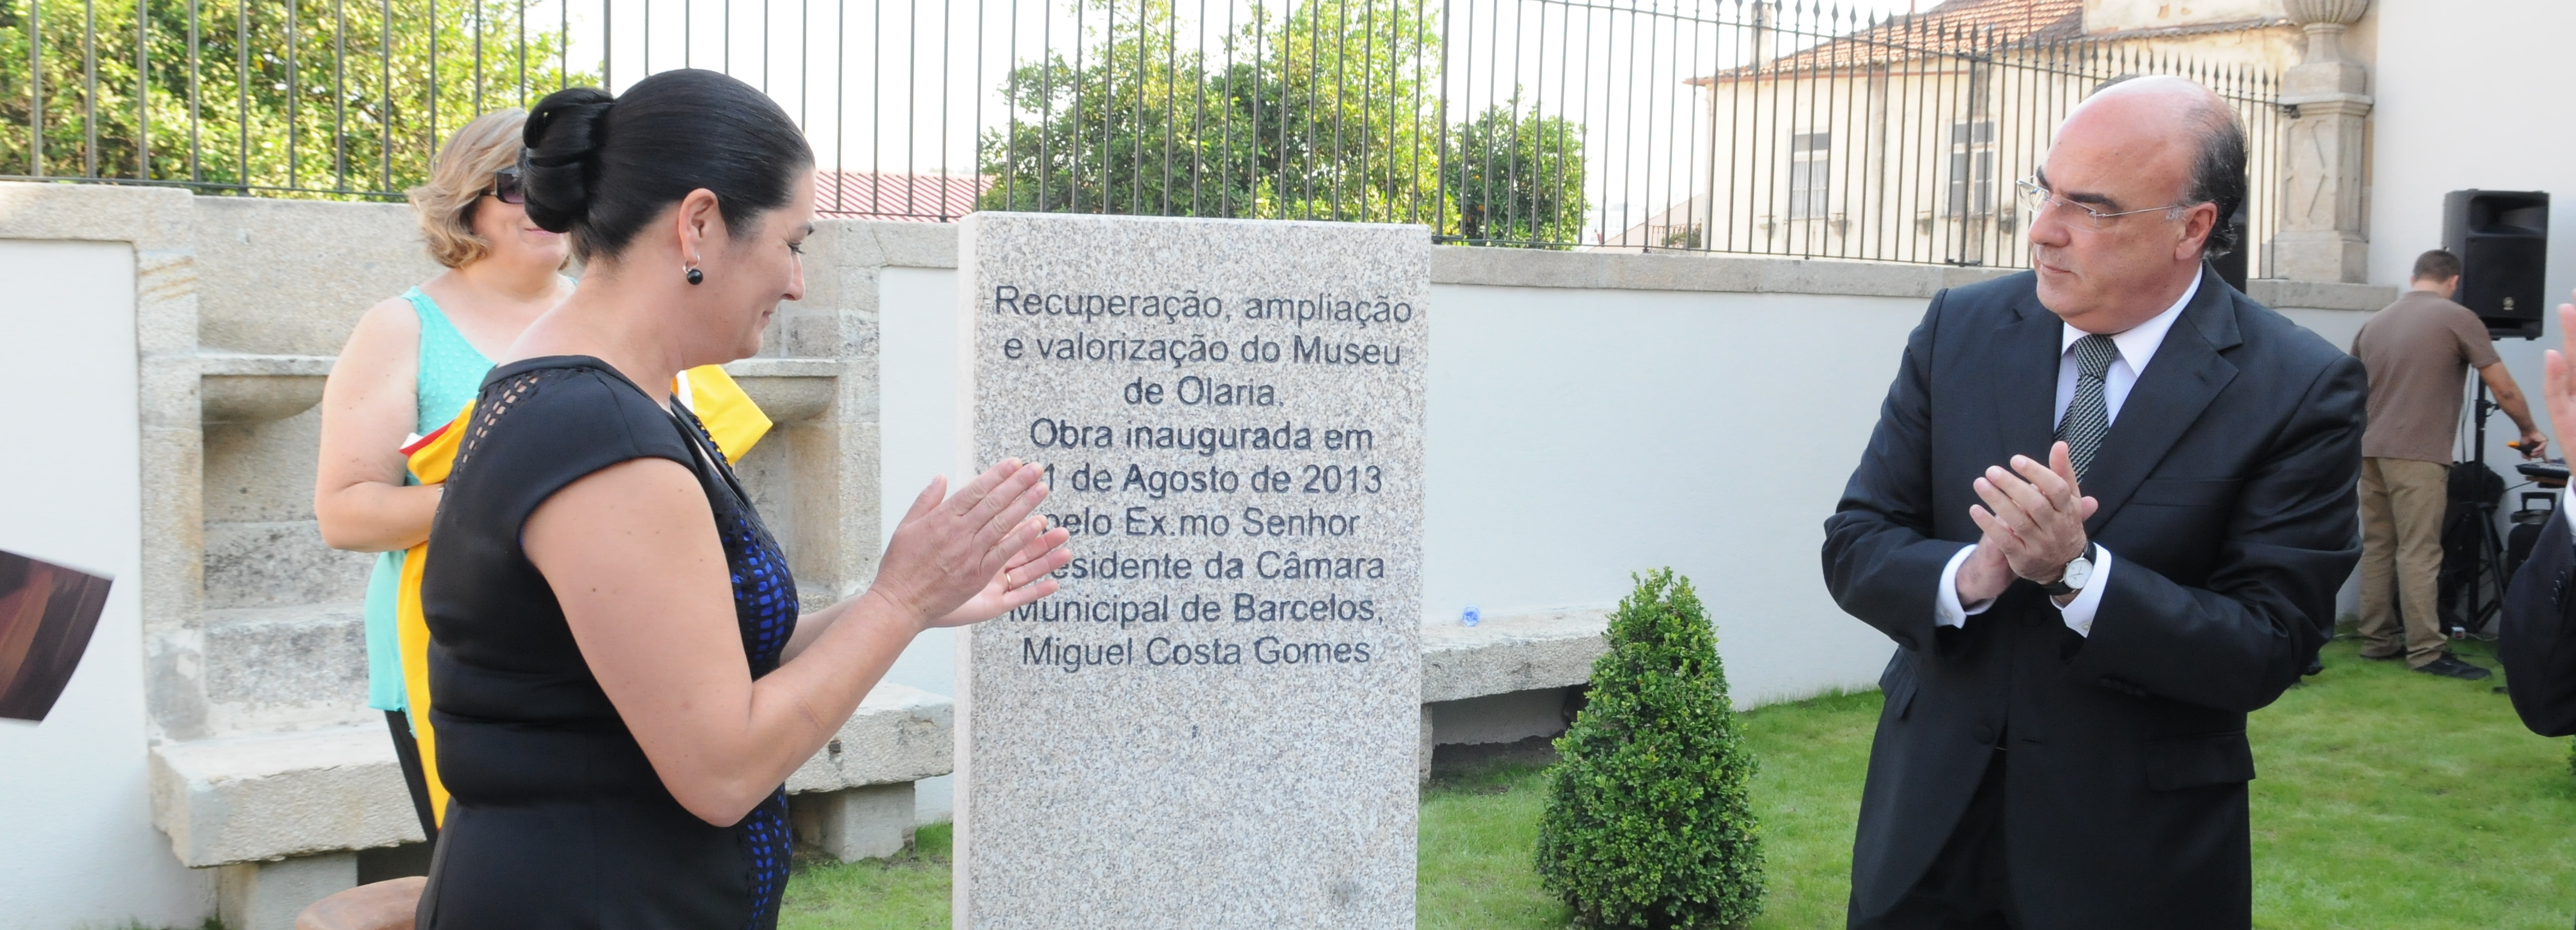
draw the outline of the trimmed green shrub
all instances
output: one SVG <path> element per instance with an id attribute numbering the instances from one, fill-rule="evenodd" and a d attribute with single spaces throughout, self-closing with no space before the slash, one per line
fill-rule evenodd
<path id="1" fill-rule="evenodd" d="M 1540 826 L 1536 863 L 1544 888 L 1571 906 L 1580 922 L 1592 927 L 1738 928 L 1759 914 L 1764 890 L 1760 832 L 1748 795 L 1756 764 L 1733 715 L 1713 629 L 1691 585 L 1668 568 L 1646 573 L 1609 619 L 1609 651 L 1594 664 L 1588 702 L 1566 734 L 1554 743 L 1562 759 L 1548 771 L 1550 793 Z"/>

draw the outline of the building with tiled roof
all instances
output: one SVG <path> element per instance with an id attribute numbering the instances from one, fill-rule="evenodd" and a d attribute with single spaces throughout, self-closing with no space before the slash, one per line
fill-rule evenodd
<path id="1" fill-rule="evenodd" d="M 1686 80 L 1703 103 L 1691 185 L 1661 212 L 1602 241 L 1598 248 L 1649 251 L 1671 249 L 2017 266 L 2027 264 L 2011 183 L 2035 169 L 2055 124 L 2099 82 L 2123 73 L 2178 73 L 2203 81 L 2235 100 L 2254 137 L 2256 171 L 2269 174 L 2276 76 L 2299 60 L 2300 32 L 2280 13 L 2281 0 L 1947 0 L 1912 13 L 1865 21 L 1806 4 L 1752 3 L 1740 21 L 1719 28 L 1735 65 Z M 2274 183 L 2259 173 L 2250 218 L 2259 233 Z"/>

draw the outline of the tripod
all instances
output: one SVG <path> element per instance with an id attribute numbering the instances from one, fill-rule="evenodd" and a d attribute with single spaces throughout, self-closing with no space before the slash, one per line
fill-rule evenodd
<path id="1" fill-rule="evenodd" d="M 2482 474 L 2473 480 L 2481 487 L 2492 481 L 2495 494 L 2479 493 L 2460 500 L 2456 490 L 2463 484 L 2457 475 L 2450 483 L 2454 496 L 2450 506 L 2464 509 L 2471 525 L 2465 547 L 2454 553 L 2449 547 L 2453 535 L 2448 524 L 2462 518 L 2457 512 L 2446 514 L 2444 578 L 2439 620 L 2446 634 L 2455 639 L 2485 634 L 2500 609 L 2509 579 L 2505 576 L 2505 546 L 2495 524 L 2503 482 L 2486 464 L 2487 418 L 2501 407 L 2491 401 L 2483 378 L 2473 377 L 2477 389 L 2472 408 L 2474 435 L 2468 465 Z M 2466 564 L 2461 570 L 2453 571 L 2453 558 Z"/>

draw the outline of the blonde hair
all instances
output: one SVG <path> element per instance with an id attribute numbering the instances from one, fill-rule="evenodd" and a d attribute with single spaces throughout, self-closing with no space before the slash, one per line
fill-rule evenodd
<path id="1" fill-rule="evenodd" d="M 523 146 L 522 133 L 528 113 L 514 107 L 485 113 L 458 130 L 434 156 L 428 182 L 405 192 L 415 211 L 430 256 L 444 266 L 457 269 L 488 254 L 491 244 L 473 233 L 470 212 L 492 185 L 495 172 L 516 164 Z"/>

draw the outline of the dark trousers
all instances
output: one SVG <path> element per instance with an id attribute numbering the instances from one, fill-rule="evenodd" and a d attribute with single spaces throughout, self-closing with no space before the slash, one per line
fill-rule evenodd
<path id="1" fill-rule="evenodd" d="M 430 843 L 435 843 L 439 831 L 433 812 L 419 746 L 405 711 L 384 711 L 391 737 L 397 751 L 398 762 L 425 835 Z"/>
<path id="2" fill-rule="evenodd" d="M 1960 821 L 1927 871 L 1894 907 L 1877 920 L 1852 923 L 1853 930 L 2008 930 L 2023 925 L 2011 902 L 2004 829 L 2005 751 L 1995 751 Z"/>

